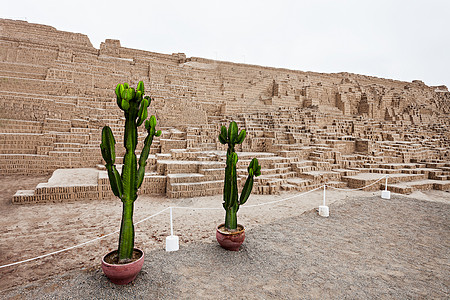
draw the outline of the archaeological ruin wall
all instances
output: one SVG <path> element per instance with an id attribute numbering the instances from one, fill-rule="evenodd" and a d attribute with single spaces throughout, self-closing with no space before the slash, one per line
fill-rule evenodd
<path id="1" fill-rule="evenodd" d="M 99 148 L 101 128 L 105 125 L 111 126 L 119 144 L 123 133 L 123 116 L 116 105 L 114 90 L 117 83 L 129 82 L 132 86 L 142 79 L 148 93 L 153 99 L 149 113 L 155 114 L 163 134 L 152 146 L 151 168 L 146 180 L 155 184 L 154 190 L 147 189 L 146 193 L 156 193 L 176 197 L 220 193 L 223 162 L 220 153 L 224 149 L 217 139 L 220 126 L 234 120 L 249 133 L 240 151 L 258 153 L 267 172 L 256 182 L 260 193 L 309 187 L 313 183 L 333 180 L 350 186 L 343 178 L 360 172 L 357 168 L 388 169 L 387 164 L 417 164 L 417 168 L 435 167 L 444 168 L 422 177 L 447 180 L 450 138 L 449 132 L 450 94 L 445 86 L 431 87 L 420 81 L 405 82 L 347 73 L 328 74 L 273 68 L 188 57 L 182 53 L 164 54 L 122 47 L 119 40 L 105 40 L 98 49 L 94 48 L 86 35 L 61 31 L 49 26 L 0 18 L 0 174 L 50 174 L 57 169 L 78 168 L 95 168 L 103 163 Z M 103 177 L 98 179 L 97 193 L 108 193 Z M 192 174 L 185 177 L 173 174 Z"/>

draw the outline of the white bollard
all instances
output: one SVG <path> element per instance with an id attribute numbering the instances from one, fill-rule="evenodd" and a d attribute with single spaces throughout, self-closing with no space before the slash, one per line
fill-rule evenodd
<path id="1" fill-rule="evenodd" d="M 179 249 L 179 240 L 178 236 L 173 235 L 173 230 L 172 211 L 172 207 L 170 207 L 170 219 L 171 235 L 166 237 L 166 250 L 167 252 L 174 251 L 178 251 Z"/>
<path id="2" fill-rule="evenodd" d="M 166 237 L 166 251 L 169 252 L 174 251 L 178 251 L 179 249 L 179 237 L 177 236 L 172 235 Z"/>
<path id="3" fill-rule="evenodd" d="M 382 191 L 381 196 L 381 198 L 386 199 L 390 199 L 390 191 Z"/>
<path id="4" fill-rule="evenodd" d="M 330 207 L 326 206 L 326 185 L 324 185 L 323 196 L 323 205 L 319 206 L 319 215 L 323 217 L 329 217 L 329 208 Z"/>
<path id="5" fill-rule="evenodd" d="M 385 188 L 385 189 L 386 190 L 382 191 L 381 196 L 382 199 L 390 199 L 390 191 L 387 190 L 388 179 L 388 175 L 386 175 Z"/>
<path id="6" fill-rule="evenodd" d="M 329 217 L 329 207 L 327 206 L 319 206 L 319 215 L 323 217 Z"/>

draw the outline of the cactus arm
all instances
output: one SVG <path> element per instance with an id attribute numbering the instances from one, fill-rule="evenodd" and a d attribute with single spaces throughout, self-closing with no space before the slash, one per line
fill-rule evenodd
<path id="1" fill-rule="evenodd" d="M 242 144 L 246 136 L 246 132 L 245 130 L 241 130 L 241 131 L 238 136 L 237 139 L 236 143 L 238 144 Z"/>
<path id="2" fill-rule="evenodd" d="M 248 199 L 252 190 L 254 181 L 253 176 L 249 174 L 246 181 L 240 196 L 239 203 L 241 205 L 245 204 L 245 203 Z"/>
<path id="3" fill-rule="evenodd" d="M 147 109 L 149 104 L 147 100 L 148 99 L 144 99 L 140 102 L 140 106 L 138 114 L 137 126 L 140 126 L 144 121 L 147 118 L 148 114 Z"/>
<path id="4" fill-rule="evenodd" d="M 218 138 L 220 142 L 220 143 L 225 144 L 227 144 L 227 130 L 225 126 L 222 126 L 221 129 L 221 133 L 220 133 Z"/>
<path id="5" fill-rule="evenodd" d="M 226 142 L 227 144 L 226 139 L 224 139 L 222 135 L 218 135 L 220 136 L 218 138 L 220 143 L 222 144 L 226 144 Z"/>
<path id="6" fill-rule="evenodd" d="M 145 140 L 144 142 L 144 146 L 139 159 L 139 167 L 137 175 L 137 190 L 141 186 L 144 178 L 145 172 L 145 168 L 147 164 L 147 160 L 149 155 L 151 145 L 153 140 L 153 136 L 149 135 L 148 135 Z"/>
<path id="7" fill-rule="evenodd" d="M 141 186 L 144 178 L 145 172 L 145 168 L 153 140 L 153 139 L 156 135 L 157 137 L 161 135 L 161 131 L 160 130 L 156 131 L 155 129 L 156 125 L 156 120 L 155 116 L 152 115 L 150 119 L 145 122 L 145 126 L 148 132 L 148 134 L 144 142 L 144 146 L 139 159 L 139 167 L 137 175 L 137 189 Z"/>
<path id="8" fill-rule="evenodd" d="M 111 188 L 115 196 L 122 198 L 123 194 L 123 189 L 122 180 L 118 171 L 117 170 L 115 165 L 110 165 L 106 164 L 106 167 Z"/>
<path id="9" fill-rule="evenodd" d="M 117 104 L 120 109 L 124 109 L 122 107 L 122 98 L 121 96 L 124 89 L 123 85 L 122 84 L 118 84 L 116 87 L 115 91 Z"/>
<path id="10" fill-rule="evenodd" d="M 114 164 L 115 160 L 115 140 L 111 129 L 106 125 L 102 130 L 102 142 L 100 146 L 101 148 L 102 155 L 106 163 L 105 167 L 106 167 L 111 188 L 115 196 L 121 198 L 123 193 L 122 181 L 118 172 Z"/>
<path id="11" fill-rule="evenodd" d="M 117 104 L 120 109 L 123 109 L 122 104 L 122 100 L 118 95 L 117 98 Z"/>
<path id="12" fill-rule="evenodd" d="M 238 134 L 238 128 L 236 122 L 232 121 L 234 122 L 231 122 L 229 127 L 228 130 L 228 140 L 230 147 L 231 145 L 232 151 L 233 153 L 234 151 L 234 145 L 236 141 Z"/>
<path id="13" fill-rule="evenodd" d="M 148 135 L 145 140 L 144 145 L 144 147 L 141 153 L 139 160 L 139 166 L 137 178 L 137 189 L 139 189 L 142 184 L 144 178 L 145 172 L 145 168 L 147 164 L 147 160 L 149 155 L 151 145 L 153 140 L 153 136 L 152 135 Z"/>
<path id="14" fill-rule="evenodd" d="M 226 140 L 227 136 L 227 130 L 226 126 L 221 126 L 221 134 Z"/>
<path id="15" fill-rule="evenodd" d="M 261 175 L 261 167 L 258 162 L 257 158 L 253 158 L 249 165 L 248 170 L 249 174 L 245 183 L 240 197 L 239 204 L 242 205 L 247 201 L 251 193 L 253 186 L 254 180 L 254 176 L 258 177 L 259 176 Z"/>
<path id="16" fill-rule="evenodd" d="M 113 135 L 112 131 L 109 126 L 104 126 L 102 130 L 102 141 L 100 146 L 102 154 L 102 156 L 107 164 L 109 164 L 113 165 L 115 161 L 115 144 L 116 142 Z"/>
<path id="17" fill-rule="evenodd" d="M 150 134 L 149 132 L 144 142 L 144 146 L 139 159 L 139 167 L 137 175 L 136 188 L 137 190 L 141 186 L 144 178 L 145 172 L 145 168 L 149 154 L 151 145 L 153 141 L 154 134 Z M 138 115 L 137 126 L 141 125 L 147 117 L 148 113 L 147 108 L 149 104 L 148 100 L 144 98 L 141 101 L 139 110 Z M 141 88 L 143 91 L 143 84 L 141 80 L 138 85 L 138 92 L 136 93 L 141 93 Z"/>
<path id="18" fill-rule="evenodd" d="M 142 93 L 143 95 L 145 90 L 144 88 L 144 84 L 143 81 L 139 81 L 138 86 L 137 84 L 137 88 L 136 90 Z"/>

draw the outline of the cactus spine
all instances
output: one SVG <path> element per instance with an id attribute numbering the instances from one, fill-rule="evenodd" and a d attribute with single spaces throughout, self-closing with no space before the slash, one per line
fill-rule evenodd
<path id="1" fill-rule="evenodd" d="M 221 127 L 221 132 L 218 138 L 222 144 L 228 144 L 223 195 L 223 206 L 226 212 L 225 221 L 225 228 L 230 231 L 237 231 L 237 212 L 240 206 L 244 204 L 248 199 L 252 190 L 254 181 L 254 176 L 258 176 L 261 175 L 261 167 L 258 163 L 257 159 L 253 158 L 248 167 L 248 176 L 240 196 L 238 200 L 237 178 L 236 167 L 238 161 L 238 157 L 235 151 L 235 144 L 242 144 L 246 136 L 246 130 L 241 130 L 238 135 L 238 127 L 235 121 L 230 123 L 228 130 L 225 125 Z"/>
<path id="2" fill-rule="evenodd" d="M 118 245 L 119 263 L 126 263 L 131 259 L 134 247 L 134 237 L 133 210 L 134 202 L 137 198 L 137 192 L 143 181 L 145 172 L 146 163 L 154 136 L 161 136 L 161 131 L 155 131 L 156 119 L 153 115 L 146 121 L 148 114 L 147 109 L 151 102 L 151 98 L 147 96 L 143 98 L 144 92 L 144 85 L 141 80 L 137 86 L 136 90 L 127 84 L 118 84 L 115 90 L 118 107 L 123 110 L 125 115 L 124 145 L 126 152 L 123 161 L 123 166 L 121 175 L 117 170 L 115 164 L 115 140 L 110 127 L 104 126 L 102 132 L 102 142 L 100 146 L 102 154 L 108 174 L 109 181 L 114 195 L 120 198 L 123 203 L 123 211 Z M 148 134 L 144 142 L 144 146 L 138 162 L 135 152 L 138 139 L 138 133 L 137 128 L 144 122 Z"/>

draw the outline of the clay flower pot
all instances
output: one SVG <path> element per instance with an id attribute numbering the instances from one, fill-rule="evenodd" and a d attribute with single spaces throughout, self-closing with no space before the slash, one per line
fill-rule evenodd
<path id="1" fill-rule="evenodd" d="M 243 226 L 239 224 L 237 226 L 237 231 L 235 232 L 230 232 L 225 229 L 225 226 L 226 225 L 222 224 L 217 227 L 216 234 L 216 238 L 218 242 L 224 249 L 232 251 L 238 251 L 240 246 L 244 241 L 245 237 L 245 230 Z"/>
<path id="2" fill-rule="evenodd" d="M 113 283 L 118 285 L 122 285 L 127 284 L 134 280 L 141 269 L 143 265 L 144 261 L 144 251 L 134 248 L 133 254 L 133 258 L 137 259 L 129 263 L 123 264 L 119 264 L 111 263 L 111 259 L 113 261 L 115 256 L 117 261 L 117 250 L 112 251 L 103 257 L 101 266 L 104 273 L 109 279 Z"/>

